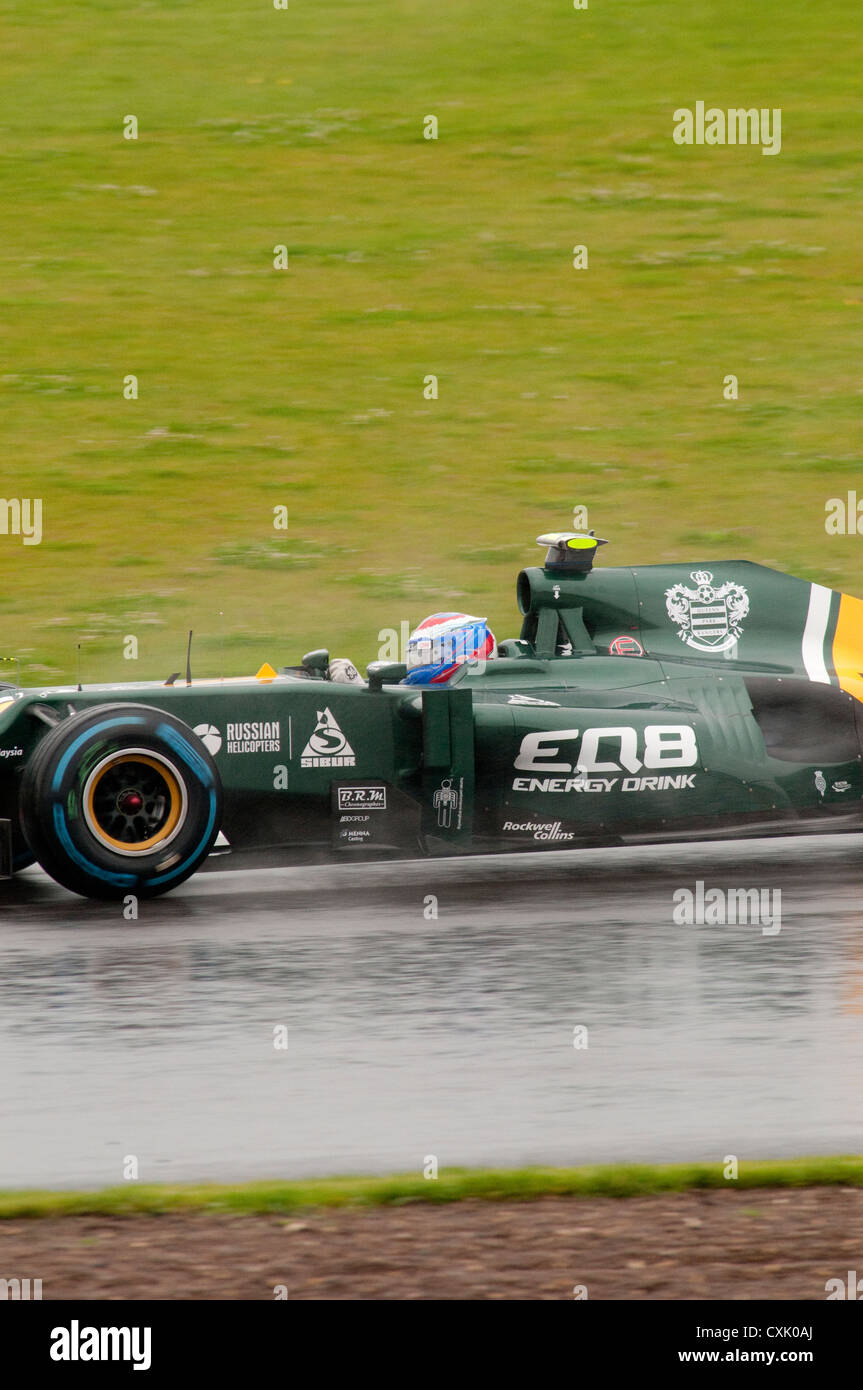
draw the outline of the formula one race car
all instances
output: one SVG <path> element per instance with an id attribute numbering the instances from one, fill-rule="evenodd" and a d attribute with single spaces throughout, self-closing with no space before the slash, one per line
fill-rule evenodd
<path id="1" fill-rule="evenodd" d="M 592 569 L 597 537 L 557 532 L 539 539 L 548 549 L 543 568 L 526 568 L 517 579 L 517 597 L 523 620 L 520 637 L 501 642 L 493 659 L 463 662 L 439 687 L 402 684 L 407 667 L 380 661 L 368 666 L 367 683 L 334 683 L 326 650 L 309 653 L 297 668 L 263 667 L 254 678 L 41 689 L 0 688 L 0 843 L 6 876 L 36 859 L 60 884 L 89 897 L 151 896 L 173 889 L 209 859 L 211 866 L 409 857 L 863 828 L 863 601 L 745 561 Z"/>

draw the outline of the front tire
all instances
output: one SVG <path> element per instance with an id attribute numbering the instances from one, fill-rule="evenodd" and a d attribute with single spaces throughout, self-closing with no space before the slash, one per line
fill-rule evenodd
<path id="1" fill-rule="evenodd" d="M 220 778 L 210 753 L 186 724 L 163 711 L 142 705 L 116 704 L 89 710 L 63 721 L 41 740 L 25 771 L 20 797 L 20 820 L 23 834 L 41 867 L 63 886 L 85 897 L 120 900 L 128 895 L 151 897 L 171 890 L 195 872 L 208 855 L 219 832 L 222 810 Z"/>

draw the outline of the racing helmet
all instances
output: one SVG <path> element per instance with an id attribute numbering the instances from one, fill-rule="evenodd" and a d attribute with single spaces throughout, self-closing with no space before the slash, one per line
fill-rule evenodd
<path id="1" fill-rule="evenodd" d="M 422 621 L 409 636 L 406 655 L 408 671 L 404 684 L 434 684 L 446 682 L 458 667 L 467 661 L 476 661 L 493 658 L 497 655 L 497 645 L 485 619 L 461 613 L 435 613 Z"/>

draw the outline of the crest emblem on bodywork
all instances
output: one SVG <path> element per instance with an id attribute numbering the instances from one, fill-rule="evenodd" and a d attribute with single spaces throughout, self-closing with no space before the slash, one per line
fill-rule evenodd
<path id="1" fill-rule="evenodd" d="M 749 612 L 749 595 L 744 587 L 729 580 L 717 587 L 712 583 L 713 575 L 710 571 L 698 570 L 690 574 L 696 588 L 676 584 L 666 591 L 666 604 L 668 616 L 678 627 L 678 634 L 682 641 L 694 649 L 708 653 L 728 650 L 736 644 L 743 632 L 742 623 Z"/>

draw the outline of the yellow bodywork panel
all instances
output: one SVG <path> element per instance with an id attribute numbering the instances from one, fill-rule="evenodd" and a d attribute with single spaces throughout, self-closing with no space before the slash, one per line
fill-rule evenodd
<path id="1" fill-rule="evenodd" d="M 842 690 L 863 702 L 863 600 L 842 593 L 832 652 L 833 664 Z"/>

